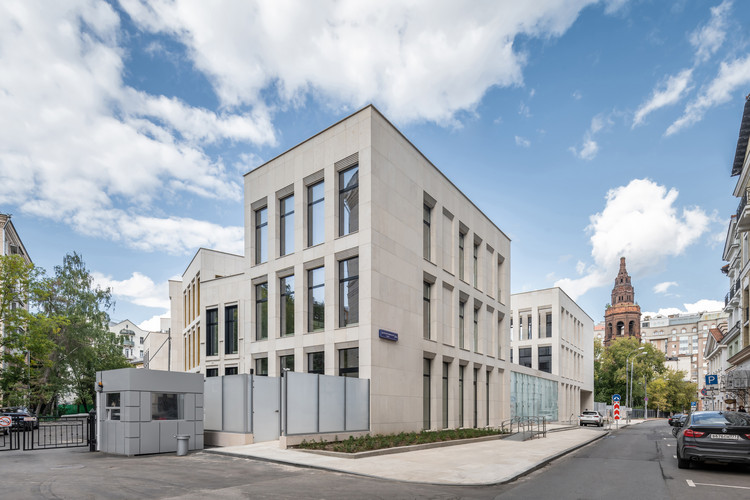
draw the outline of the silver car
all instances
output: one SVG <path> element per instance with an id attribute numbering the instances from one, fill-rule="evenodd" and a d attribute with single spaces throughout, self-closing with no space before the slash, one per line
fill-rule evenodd
<path id="1" fill-rule="evenodd" d="M 579 417 L 579 426 L 590 425 L 595 425 L 601 427 L 603 426 L 603 417 L 599 412 L 595 411 L 590 411 L 586 410 L 588 411 L 583 411 Z"/>

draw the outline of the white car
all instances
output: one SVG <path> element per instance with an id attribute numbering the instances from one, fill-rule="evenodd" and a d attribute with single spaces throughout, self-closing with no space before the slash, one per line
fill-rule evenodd
<path id="1" fill-rule="evenodd" d="M 579 426 L 590 425 L 595 425 L 601 427 L 603 426 L 603 416 L 596 411 L 583 411 L 579 418 Z"/>

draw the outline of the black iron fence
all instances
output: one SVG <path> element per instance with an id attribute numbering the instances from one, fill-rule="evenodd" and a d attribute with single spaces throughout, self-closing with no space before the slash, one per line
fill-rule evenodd
<path id="1" fill-rule="evenodd" d="M 61 417 L 42 417 L 34 421 L 30 420 L 23 426 L 0 427 L 0 452 L 16 450 L 26 451 L 78 447 L 89 447 L 90 451 L 95 451 L 96 441 L 96 418 L 94 413 L 86 414 L 72 415 Z"/>

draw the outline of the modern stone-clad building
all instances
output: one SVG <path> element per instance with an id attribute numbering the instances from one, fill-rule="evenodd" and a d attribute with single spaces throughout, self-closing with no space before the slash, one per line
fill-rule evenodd
<path id="1" fill-rule="evenodd" d="M 243 257 L 201 248 L 179 281 L 170 282 L 172 334 L 175 345 L 173 362 L 185 370 L 211 376 L 244 373 L 278 376 L 287 370 L 370 379 L 370 431 L 384 433 L 432 428 L 493 426 L 510 417 L 509 361 L 510 239 L 375 108 L 369 105 L 245 175 L 245 253 Z"/>
<path id="2" fill-rule="evenodd" d="M 513 363 L 540 372 L 534 375 L 545 377 L 557 384 L 556 403 L 558 409 L 557 420 L 570 420 L 572 415 L 577 417 L 583 409 L 594 409 L 593 335 L 595 330 L 593 320 L 562 289 L 556 287 L 511 295 L 511 317 L 509 323 Z M 552 390 L 537 396 L 542 399 L 555 394 Z M 523 394 L 517 394 L 516 398 L 521 398 Z M 514 366 L 513 371 L 520 371 Z"/>

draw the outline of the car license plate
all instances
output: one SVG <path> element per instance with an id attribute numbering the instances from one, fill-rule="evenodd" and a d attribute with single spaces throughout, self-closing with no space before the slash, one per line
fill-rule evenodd
<path id="1" fill-rule="evenodd" d="M 729 440 L 739 440 L 741 436 L 734 434 L 710 434 L 710 438 L 712 439 Z"/>

